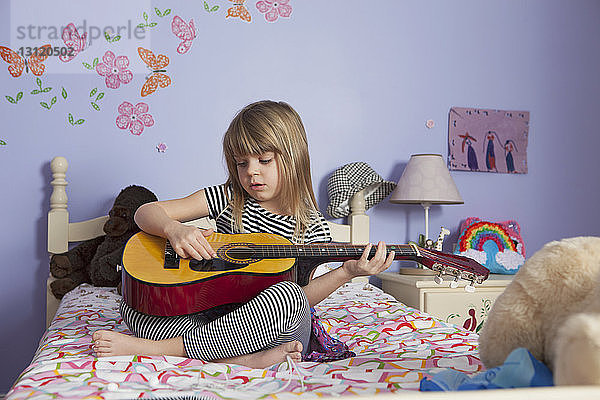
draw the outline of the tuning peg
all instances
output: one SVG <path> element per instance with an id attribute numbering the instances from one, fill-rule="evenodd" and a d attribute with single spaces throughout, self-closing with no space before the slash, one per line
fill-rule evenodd
<path id="1" fill-rule="evenodd" d="M 475 288 L 474 283 L 472 280 L 468 285 L 465 286 L 465 291 L 469 293 L 473 293 L 475 292 Z"/>
<path id="2" fill-rule="evenodd" d="M 452 287 L 453 289 L 458 287 L 458 277 L 455 277 L 453 281 L 451 281 L 449 285 L 451 289 Z"/>
<path id="3" fill-rule="evenodd" d="M 434 277 L 434 282 L 439 285 L 440 284 L 444 283 L 443 282 L 442 274 L 440 273 Z"/>

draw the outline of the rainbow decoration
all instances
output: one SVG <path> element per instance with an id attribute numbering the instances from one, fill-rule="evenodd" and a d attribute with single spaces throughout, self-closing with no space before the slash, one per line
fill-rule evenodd
<path id="1" fill-rule="evenodd" d="M 455 254 L 471 258 L 478 262 L 489 269 L 491 273 L 510 274 L 514 274 L 523 264 L 525 260 L 525 248 L 521 237 L 519 224 L 515 221 L 505 221 L 496 223 L 482 220 L 472 216 L 462 223 Z"/>
<path id="2" fill-rule="evenodd" d="M 498 247 L 499 250 L 507 249 L 518 252 L 517 247 L 506 230 L 500 225 L 495 223 L 484 221 L 480 221 L 471 225 L 464 230 L 459 239 L 459 251 L 464 252 L 469 249 L 473 249 L 479 251 L 483 251 L 483 247 L 484 243 L 490 240 L 494 241 Z"/>

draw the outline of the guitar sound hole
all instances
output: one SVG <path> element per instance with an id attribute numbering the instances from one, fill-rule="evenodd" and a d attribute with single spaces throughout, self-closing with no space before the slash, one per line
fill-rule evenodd
<path id="1" fill-rule="evenodd" d="M 244 246 L 237 246 L 226 250 L 226 254 L 232 259 L 237 260 L 247 260 L 252 258 L 255 254 L 254 250 L 248 247 Z"/>
<path id="2" fill-rule="evenodd" d="M 249 264 L 239 264 L 233 263 L 216 258 L 215 259 L 203 260 L 199 260 L 193 259 L 189 261 L 189 266 L 191 270 L 199 272 L 225 271 L 229 270 L 233 270 L 243 268 Z"/>

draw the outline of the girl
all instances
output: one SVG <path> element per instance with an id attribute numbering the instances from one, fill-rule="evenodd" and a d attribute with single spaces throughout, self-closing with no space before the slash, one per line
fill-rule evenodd
<path id="1" fill-rule="evenodd" d="M 263 232 L 281 234 L 295 243 L 330 242 L 331 238 L 325 219 L 318 210 L 312 187 L 307 139 L 301 119 L 292 107 L 283 102 L 261 101 L 247 106 L 235 116 L 224 136 L 223 149 L 229 175 L 225 184 L 206 188 L 180 199 L 144 204 L 135 214 L 136 223 L 145 232 L 167 238 L 178 255 L 185 258 L 210 259 L 217 255 L 205 238 L 213 232 L 186 225 L 181 222 L 207 216 L 215 220 L 217 231 L 224 233 Z M 342 266 L 310 281 L 310 271 L 298 271 L 298 283 L 282 282 L 269 287 L 246 304 L 221 306 L 193 315 L 166 317 L 149 316 L 138 312 L 122 302 L 120 309 L 123 319 L 135 336 L 104 330 L 93 333 L 93 349 L 99 357 L 128 354 L 181 356 L 211 361 L 235 363 L 254 368 L 262 368 L 284 361 L 288 356 L 298 362 L 308 349 L 311 330 L 311 308 L 353 277 L 376 274 L 388 268 L 395 257 L 393 251 L 386 257 L 385 243 L 380 242 L 373 258 L 367 259 L 371 246 L 367 246 L 360 259 L 347 261 Z"/>

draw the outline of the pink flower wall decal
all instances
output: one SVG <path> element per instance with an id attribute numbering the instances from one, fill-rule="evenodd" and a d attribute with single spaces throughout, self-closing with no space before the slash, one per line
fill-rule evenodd
<path id="1" fill-rule="evenodd" d="M 150 127 L 154 125 L 154 120 L 152 116 L 148 114 L 149 108 L 147 104 L 142 102 L 136 104 L 135 106 L 130 103 L 125 101 L 118 107 L 119 115 L 116 120 L 116 125 L 121 129 L 129 129 L 133 135 L 141 135 L 145 127 Z"/>
<path id="2" fill-rule="evenodd" d="M 108 88 L 117 89 L 121 83 L 127 84 L 133 80 L 133 73 L 128 69 L 129 64 L 129 60 L 127 56 L 120 56 L 116 57 L 111 51 L 106 51 L 102 59 L 104 61 L 96 66 L 96 70 L 99 75 L 105 77 L 105 83 Z"/>
<path id="3" fill-rule="evenodd" d="M 274 22 L 281 16 L 286 18 L 290 16 L 292 12 L 292 7 L 288 4 L 290 0 L 261 0 L 256 3 L 256 7 L 260 12 L 265 14 L 265 19 L 269 22 Z"/>

